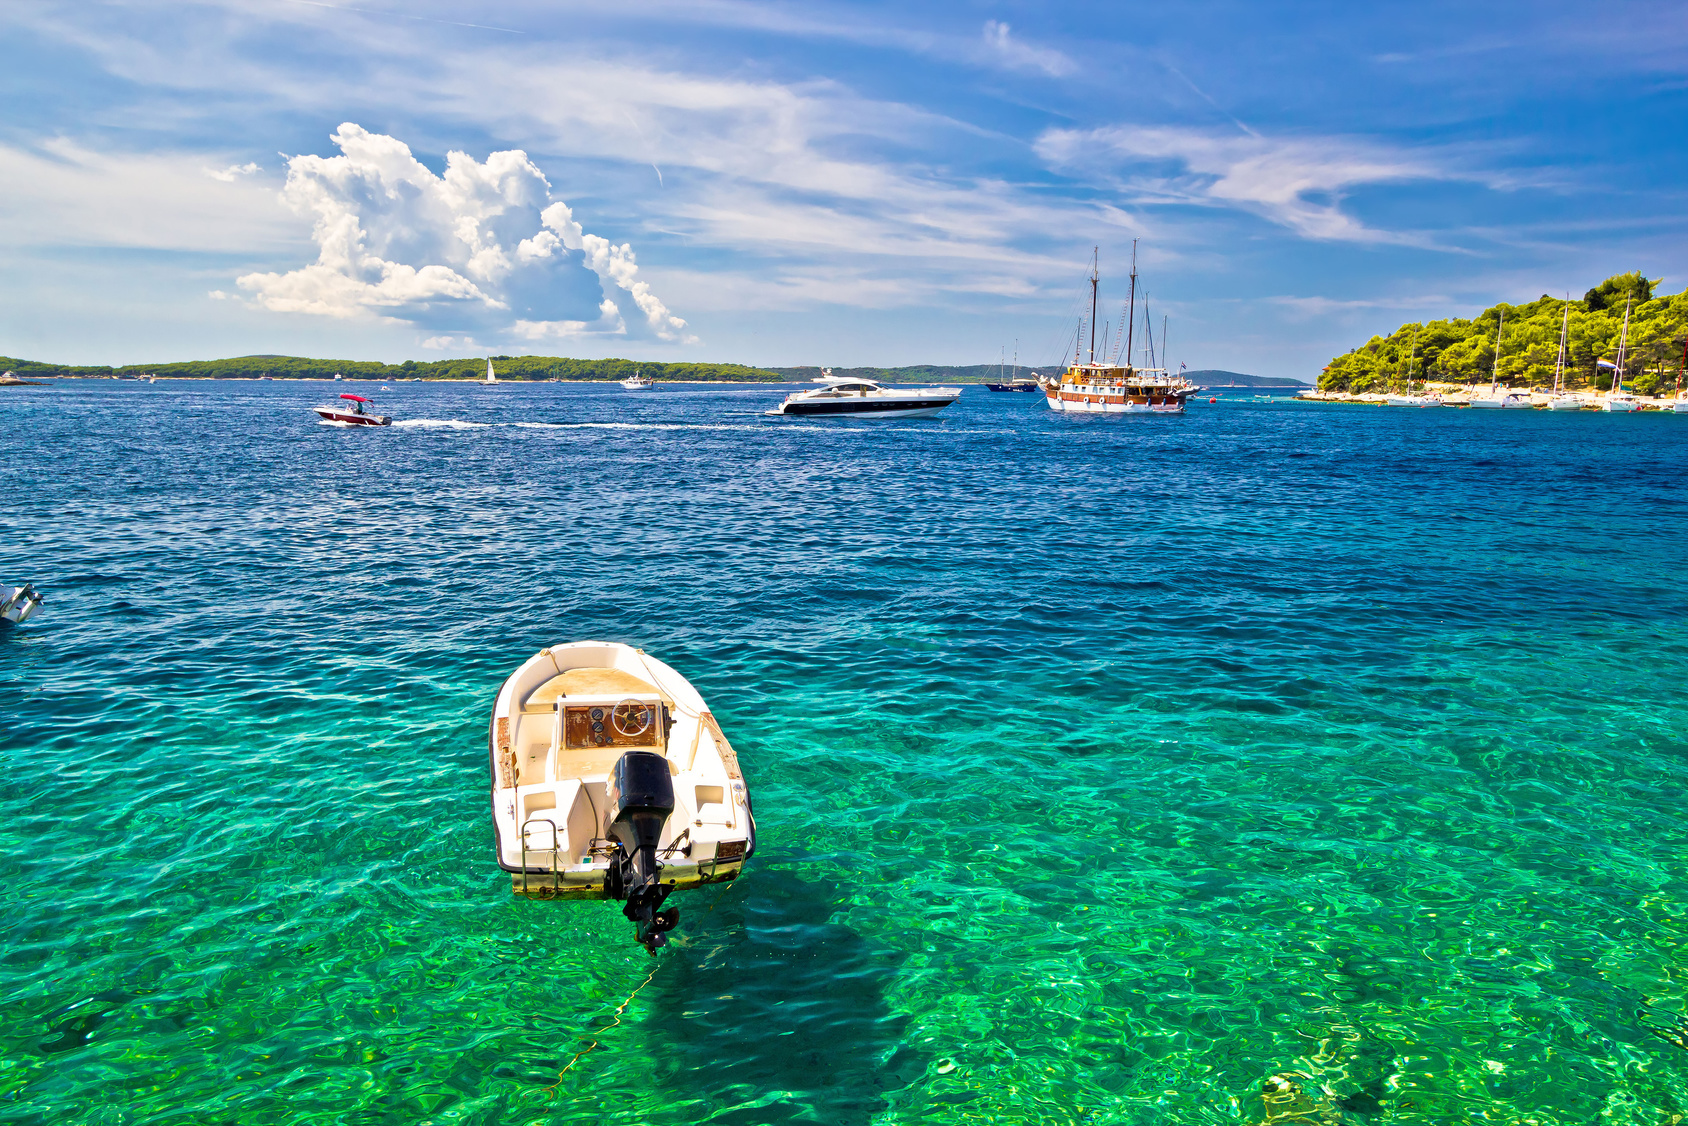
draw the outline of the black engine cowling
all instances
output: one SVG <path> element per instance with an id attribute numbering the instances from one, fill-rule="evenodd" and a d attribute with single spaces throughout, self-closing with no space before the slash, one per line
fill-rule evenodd
<path id="1" fill-rule="evenodd" d="M 624 915 L 638 925 L 638 940 L 652 952 L 666 941 L 666 932 L 678 924 L 678 909 L 660 910 L 674 886 L 660 882 L 661 864 L 656 855 L 662 831 L 676 804 L 669 764 L 665 756 L 647 751 L 628 751 L 616 762 L 607 784 L 607 802 L 611 824 L 625 826 L 633 839 L 631 850 L 618 839 L 616 852 L 605 878 L 604 892 L 612 898 L 625 899 Z"/>

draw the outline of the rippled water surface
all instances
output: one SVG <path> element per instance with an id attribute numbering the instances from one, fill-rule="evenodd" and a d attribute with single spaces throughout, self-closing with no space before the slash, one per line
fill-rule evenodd
<path id="1" fill-rule="evenodd" d="M 1664 1123 L 1688 1112 L 1688 1051 L 1652 1033 L 1688 1010 L 1687 601 L 1688 417 L 1376 409 L 1227 399 L 1178 419 L 1056 417 L 1033 396 L 968 391 L 935 421 L 811 424 L 765 421 L 768 388 L 364 386 L 402 424 L 373 432 L 327 428 L 306 412 L 324 385 L 87 382 L 0 391 L 0 581 L 33 580 L 49 597 L 40 618 L 0 632 L 0 1118 L 13 1123 L 799 1123 Z M 678 941 L 652 961 L 613 905 L 516 901 L 492 859 L 485 718 L 501 678 L 542 645 L 586 637 L 637 643 L 691 677 L 723 721 L 754 787 L 762 844 L 745 877 L 683 897 Z"/>

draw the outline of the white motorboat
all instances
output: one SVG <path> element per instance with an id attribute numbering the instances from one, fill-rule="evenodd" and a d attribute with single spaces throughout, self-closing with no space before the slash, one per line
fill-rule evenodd
<path id="1" fill-rule="evenodd" d="M 780 405 L 767 414 L 789 417 L 872 418 L 929 417 L 938 413 L 956 400 L 962 392 L 959 387 L 890 388 L 868 379 L 826 376 L 815 381 L 823 386 L 790 394 Z"/>
<path id="2" fill-rule="evenodd" d="M 1581 396 L 1570 394 L 1557 394 L 1548 399 L 1548 409 L 1552 411 L 1575 411 L 1584 409 L 1588 404 L 1586 399 Z"/>
<path id="3" fill-rule="evenodd" d="M 341 394 L 339 399 L 350 402 L 350 406 L 330 404 L 311 408 L 325 422 L 346 426 L 387 426 L 391 424 L 391 417 L 374 414 L 372 400 L 353 394 Z M 372 409 L 365 411 L 366 405 Z"/>
<path id="4" fill-rule="evenodd" d="M 642 390 L 651 389 L 654 385 L 653 381 L 644 377 L 637 370 L 634 376 L 621 381 L 623 388 L 629 390 Z"/>
<path id="5" fill-rule="evenodd" d="M 0 585 L 0 621 L 22 624 L 38 612 L 43 601 L 41 596 L 29 582 L 20 587 Z"/>
<path id="6" fill-rule="evenodd" d="M 1606 412 L 1623 413 L 1636 412 L 1642 410 L 1642 405 L 1637 397 L 1627 393 L 1619 392 L 1608 395 L 1601 403 L 1601 409 Z"/>
<path id="7" fill-rule="evenodd" d="M 548 647 L 523 663 L 503 684 L 494 703 L 489 730 L 492 805 L 498 866 L 512 874 L 513 893 L 536 897 L 625 900 L 624 915 L 637 924 L 637 939 L 654 952 L 678 921 L 678 908 L 662 908 L 669 893 L 735 878 L 756 848 L 751 798 L 734 751 L 698 691 L 673 668 L 626 644 L 585 641 Z"/>
<path id="8" fill-rule="evenodd" d="M 1439 396 L 1406 394 L 1404 395 L 1393 395 L 1387 398 L 1386 404 L 1390 406 L 1419 407 L 1441 407 L 1445 405 Z"/>

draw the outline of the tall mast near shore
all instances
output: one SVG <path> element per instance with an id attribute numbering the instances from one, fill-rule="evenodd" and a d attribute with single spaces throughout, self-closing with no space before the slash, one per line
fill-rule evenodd
<path id="1" fill-rule="evenodd" d="M 1128 367 L 1131 367 L 1132 343 L 1132 337 L 1134 333 L 1135 293 L 1135 285 L 1137 278 L 1136 261 L 1138 240 L 1134 238 L 1132 250 L 1132 263 L 1130 277 L 1130 296 L 1128 301 L 1130 308 L 1128 319 L 1127 335 L 1125 355 Z"/>
<path id="2" fill-rule="evenodd" d="M 1091 279 L 1092 293 L 1092 305 L 1090 321 L 1090 336 L 1089 359 L 1090 364 L 1095 365 L 1095 327 L 1094 323 L 1096 318 L 1099 275 L 1099 247 L 1093 247 L 1093 267 Z"/>
<path id="3" fill-rule="evenodd" d="M 1499 312 L 1494 360 L 1492 370 L 1490 397 L 1492 398 L 1495 394 L 1498 382 L 1498 362 L 1501 344 L 1501 331 L 1504 324 L 1504 306 Z"/>

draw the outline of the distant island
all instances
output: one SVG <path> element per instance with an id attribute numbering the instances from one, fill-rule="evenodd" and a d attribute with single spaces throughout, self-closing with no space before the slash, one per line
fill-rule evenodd
<path id="1" fill-rule="evenodd" d="M 1227 387 L 1269 388 L 1303 389 L 1313 386 L 1307 382 L 1281 377 L 1259 376 L 1214 369 L 1185 371 L 1186 377 L 1196 383 L 1206 387 L 1222 388 Z"/>
<path id="2" fill-rule="evenodd" d="M 1610 277 L 1575 300 L 1546 295 L 1524 305 L 1497 304 L 1472 319 L 1454 318 L 1407 324 L 1331 360 L 1317 380 L 1320 391 L 1379 392 L 1425 382 L 1464 385 L 1487 384 L 1494 380 L 1512 387 L 1552 387 L 1562 326 L 1568 310 L 1567 388 L 1609 390 L 1613 365 L 1627 305 L 1630 320 L 1624 382 L 1640 395 L 1653 395 L 1674 385 L 1688 339 L 1688 291 L 1671 297 L 1654 296 L 1662 279 L 1646 279 L 1639 271 Z M 1497 328 L 1499 332 L 1499 356 L 1496 360 Z"/>
<path id="3" fill-rule="evenodd" d="M 619 381 L 638 373 L 660 382 L 809 382 L 828 370 L 835 376 L 895 383 L 984 383 L 1014 377 L 1060 376 L 1063 367 L 979 365 L 914 365 L 899 367 L 839 367 L 828 369 L 816 366 L 766 368 L 726 363 L 655 362 L 614 359 L 594 360 L 539 356 L 495 355 L 491 357 L 500 381 Z M 21 378 L 107 378 L 296 379 L 403 380 L 483 380 L 487 362 L 485 357 L 388 364 L 380 362 L 306 358 L 277 355 L 256 355 L 217 360 L 134 364 L 112 367 L 67 365 L 0 356 L 0 370 L 9 370 Z M 1214 369 L 1186 372 L 1190 379 L 1205 386 L 1302 388 L 1309 385 L 1285 378 L 1256 376 Z"/>
<path id="4" fill-rule="evenodd" d="M 139 378 L 143 377 L 229 379 L 333 379 L 337 374 L 348 380 L 483 380 L 487 357 L 392 364 L 378 362 L 304 358 L 275 355 L 256 355 L 218 360 L 136 364 L 113 367 L 59 365 L 0 356 L 0 370 L 10 370 L 23 378 Z M 589 360 L 554 357 L 496 355 L 492 357 L 499 380 L 522 381 L 561 380 L 623 380 L 639 372 L 655 380 L 689 382 L 781 382 L 789 378 L 774 370 L 734 364 L 708 363 L 667 363 L 617 359 Z"/>

